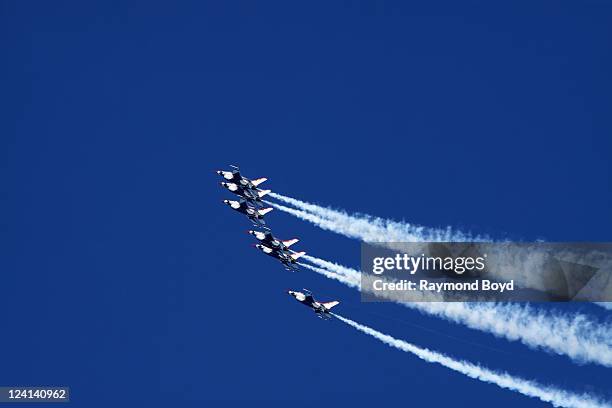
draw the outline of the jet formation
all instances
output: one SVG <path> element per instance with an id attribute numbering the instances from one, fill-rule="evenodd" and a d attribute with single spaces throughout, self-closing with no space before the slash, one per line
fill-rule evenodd
<path id="1" fill-rule="evenodd" d="M 297 243 L 299 239 L 280 240 L 273 235 L 270 228 L 264 220 L 265 215 L 272 211 L 273 207 L 265 207 L 262 198 L 272 191 L 258 188 L 267 178 L 250 179 L 243 176 L 238 166 L 230 165 L 231 171 L 219 170 L 215 172 L 225 179 L 220 185 L 229 191 L 238 196 L 239 200 L 223 200 L 224 203 L 234 210 L 246 216 L 253 225 L 263 230 L 252 230 L 246 231 L 260 242 L 253 246 L 265 254 L 276 259 L 289 271 L 298 271 L 298 259 L 306 253 L 293 251 L 290 247 Z M 302 304 L 311 308 L 322 319 L 331 319 L 330 309 L 338 304 L 338 301 L 324 302 L 319 302 L 314 299 L 310 291 L 303 288 L 303 292 L 290 290 L 286 292 Z"/>

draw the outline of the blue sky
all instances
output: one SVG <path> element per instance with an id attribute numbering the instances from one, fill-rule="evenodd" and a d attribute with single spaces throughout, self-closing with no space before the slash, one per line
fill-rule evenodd
<path id="1" fill-rule="evenodd" d="M 342 300 L 338 312 L 397 337 L 493 368 L 577 391 L 591 391 L 612 398 L 609 369 L 536 351 L 393 305 L 360 304 L 358 293 L 305 270 L 291 274 L 250 246 L 249 223 L 220 203 L 230 196 L 220 188 L 214 170 L 238 163 L 248 177 L 269 177 L 264 187 L 301 199 L 428 226 L 451 226 L 500 238 L 559 241 L 610 241 L 611 205 L 612 8 L 607 2 L 542 1 L 492 5 L 487 2 L 342 2 L 295 5 L 291 2 L 7 2 L 1 4 L 2 91 L 1 153 L 4 223 L 0 312 L 5 324 L 0 385 L 71 385 L 74 406 L 142 405 L 153 406 L 244 406 L 248 404 L 369 406 L 375 404 L 538 406 L 539 402 L 462 376 L 390 348 L 336 321 L 322 322 L 284 293 L 285 288 L 310 288 L 319 298 Z M 325 232 L 276 211 L 267 218 L 279 237 L 301 237 L 295 248 L 357 268 L 360 243 Z M 566 304 L 546 307 L 587 312 L 603 320 L 611 317 L 589 305 Z"/>

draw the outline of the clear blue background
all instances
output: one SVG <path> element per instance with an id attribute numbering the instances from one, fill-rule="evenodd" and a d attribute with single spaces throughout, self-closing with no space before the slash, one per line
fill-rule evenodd
<path id="1" fill-rule="evenodd" d="M 5 1 L 0 5 L 1 91 L 2 241 L 0 299 L 0 385 L 70 385 L 74 406 L 245 406 L 253 404 L 313 406 L 442 406 L 538 406 L 537 401 L 462 376 L 390 348 L 336 321 L 323 322 L 284 293 L 285 288 L 310 288 L 320 299 L 341 299 L 340 313 L 403 339 L 514 374 L 578 391 L 591 391 L 612 398 L 611 370 L 539 352 L 393 305 L 360 305 L 358 293 L 305 270 L 292 275 L 250 247 L 249 222 L 220 204 L 229 194 L 220 188 L 214 170 L 238 163 L 248 177 L 269 177 L 264 187 L 305 200 L 429 226 L 451 226 L 500 238 L 560 241 L 610 241 L 611 210 L 612 6 L 606 1 L 523 1 L 501 6 L 482 2 L 310 2 L 39 2 Z M 350 266 L 358 266 L 359 243 L 312 227 L 277 211 L 267 217 L 277 236 L 302 238 L 296 248 Z M 602 321 L 611 317 L 595 307 L 565 304 L 554 308 L 591 313 Z"/>

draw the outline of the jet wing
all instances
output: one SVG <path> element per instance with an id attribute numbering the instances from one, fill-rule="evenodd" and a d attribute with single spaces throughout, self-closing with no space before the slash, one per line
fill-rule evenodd
<path id="1" fill-rule="evenodd" d="M 329 310 L 340 303 L 339 301 L 331 301 L 330 302 L 326 302 L 320 303 L 328 310 Z"/>
<path id="2" fill-rule="evenodd" d="M 255 187 L 259 186 L 259 185 L 267 180 L 267 178 L 257 178 L 259 179 L 251 180 L 251 182 Z"/>

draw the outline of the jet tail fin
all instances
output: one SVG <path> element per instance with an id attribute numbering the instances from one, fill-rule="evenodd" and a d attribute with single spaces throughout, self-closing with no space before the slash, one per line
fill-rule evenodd
<path id="1" fill-rule="evenodd" d="M 268 179 L 266 178 L 257 178 L 259 179 L 252 180 L 253 185 L 257 186 L 262 183 L 266 181 Z"/>
<path id="2" fill-rule="evenodd" d="M 267 207 L 269 208 L 265 208 L 257 210 L 259 215 L 262 216 L 268 213 L 274 209 L 271 207 Z"/>
<path id="3" fill-rule="evenodd" d="M 326 302 L 321 304 L 328 310 L 332 309 L 332 308 L 340 303 L 339 301 L 329 301 L 331 302 Z"/>
<path id="4" fill-rule="evenodd" d="M 297 260 L 298 259 L 307 253 L 305 252 L 296 252 L 290 255 L 293 260 Z"/>
<path id="5" fill-rule="evenodd" d="M 292 246 L 293 245 L 299 241 L 299 239 L 295 238 L 293 239 L 282 241 L 285 246 L 288 247 Z"/>
<path id="6" fill-rule="evenodd" d="M 257 195 L 258 193 L 259 198 L 262 198 L 263 197 L 271 192 L 271 190 L 258 190 Z"/>

